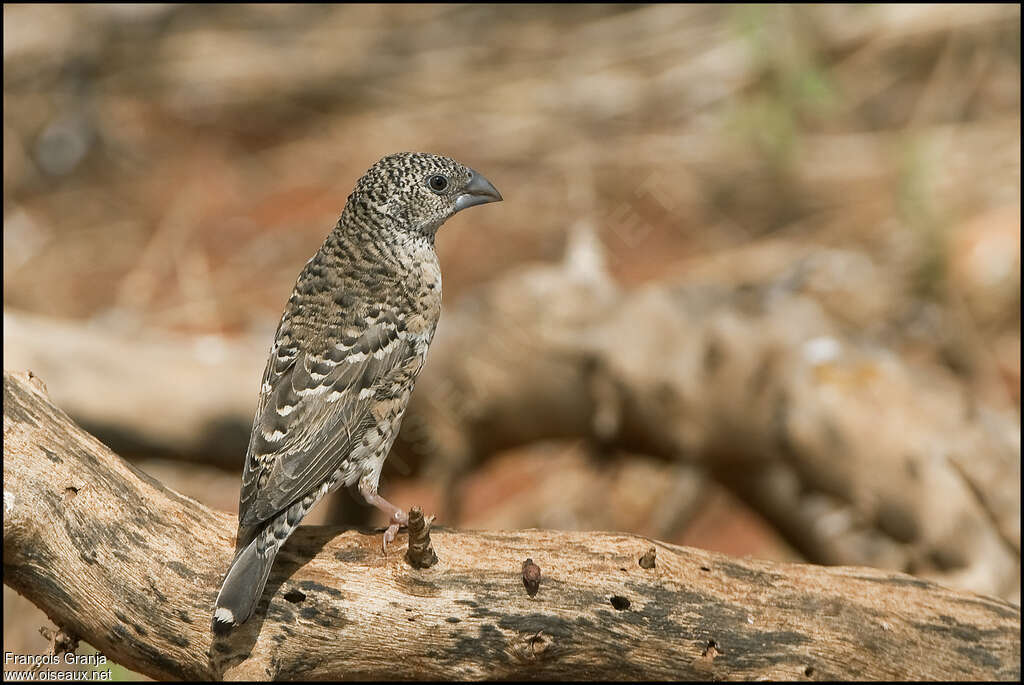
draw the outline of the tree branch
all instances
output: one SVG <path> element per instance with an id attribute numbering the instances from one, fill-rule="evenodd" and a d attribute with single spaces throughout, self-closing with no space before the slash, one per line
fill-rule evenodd
<path id="1" fill-rule="evenodd" d="M 54 622 L 93 644 L 112 660 L 155 678 L 394 679 L 466 678 L 793 679 L 1017 679 L 1020 674 L 1019 608 L 1005 601 L 950 589 L 912 577 L 864 568 L 832 568 L 732 559 L 723 555 L 656 542 L 656 564 L 640 564 L 653 543 L 629 534 L 540 531 L 457 531 L 432 528 L 429 538 L 440 561 L 427 569 L 413 569 L 404 559 L 402 536 L 384 557 L 377 533 L 301 527 L 282 550 L 255 617 L 226 637 L 214 636 L 209 625 L 217 587 L 233 553 L 235 519 L 168 489 L 119 458 L 50 403 L 40 383 L 29 374 L 4 374 L 4 582 L 43 608 Z M 524 560 L 534 559 L 537 592 L 531 597 L 524 585 Z"/>

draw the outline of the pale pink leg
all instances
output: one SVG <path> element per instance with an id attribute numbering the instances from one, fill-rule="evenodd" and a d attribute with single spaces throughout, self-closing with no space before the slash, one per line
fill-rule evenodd
<path id="1" fill-rule="evenodd" d="M 383 536 L 383 549 L 386 549 L 388 544 L 394 540 L 400 526 L 408 524 L 408 514 L 379 495 L 375 490 L 369 487 L 368 481 L 360 481 L 359 492 L 367 503 L 379 509 L 388 515 L 390 524 Z"/>

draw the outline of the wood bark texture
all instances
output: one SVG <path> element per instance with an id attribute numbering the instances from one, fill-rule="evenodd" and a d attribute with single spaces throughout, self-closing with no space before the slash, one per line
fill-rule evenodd
<path id="1" fill-rule="evenodd" d="M 39 605 L 58 626 L 91 642 L 112 660 L 155 678 L 212 679 L 420 679 L 525 678 L 548 679 L 1020 679 L 1020 613 L 1017 605 L 912 577 L 865 568 L 834 568 L 743 560 L 618 533 L 430 530 L 438 563 L 415 570 L 405 561 L 406 534 L 401 534 L 385 556 L 380 550 L 380 532 L 302 527 L 283 548 L 254 618 L 225 637 L 210 631 L 211 612 L 219 583 L 233 553 L 235 518 L 171 491 L 118 457 L 50 402 L 40 381 L 29 374 L 4 374 L 4 582 Z M 538 580 L 532 597 L 523 584 Z M 526 577 L 525 560 L 538 567 Z"/>

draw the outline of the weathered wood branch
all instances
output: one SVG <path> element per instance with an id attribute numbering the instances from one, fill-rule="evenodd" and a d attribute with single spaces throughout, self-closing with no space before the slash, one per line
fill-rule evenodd
<path id="1" fill-rule="evenodd" d="M 309 527 L 298 530 L 282 551 L 255 617 L 226 638 L 212 635 L 209 617 L 220 578 L 233 552 L 234 518 L 173 492 L 128 464 L 75 424 L 48 400 L 38 378 L 4 373 L 4 582 L 37 603 L 62 628 L 89 641 L 114 661 L 156 678 L 389 678 L 834 679 L 1018 679 L 1020 672 L 1019 607 L 1002 600 L 950 589 L 912 577 L 864 568 L 832 568 L 742 560 L 672 545 L 650 541 L 626 534 L 538 531 L 430 531 L 439 562 L 426 569 L 413 569 L 404 559 L 402 534 L 386 556 L 379 551 L 379 534 Z M 526 559 L 539 566 L 540 581 L 532 598 L 524 585 Z"/>
<path id="2" fill-rule="evenodd" d="M 895 350 L 934 343 L 949 326 L 924 315 L 893 278 L 862 253 L 774 243 L 694 264 L 688 283 L 656 283 L 635 291 L 620 290 L 602 267 L 602 250 L 581 230 L 560 264 L 528 265 L 480 287 L 445 312 L 394 452 L 406 463 L 426 462 L 430 480 L 455 493 L 451 483 L 491 453 L 536 441 L 584 437 L 597 447 L 696 463 L 765 516 L 809 560 L 819 563 L 865 565 L 903 571 L 1018 602 L 1020 593 L 1020 470 L 1019 417 L 975 404 L 968 391 L 937 364 L 908 364 Z M 240 464 L 256 396 L 256 384 L 266 356 L 268 340 L 197 339 L 165 335 L 153 340 L 128 339 L 17 314 L 5 315 L 5 359 L 63 381 L 55 400 L 93 428 L 114 427 L 122 437 L 138 431 L 157 444 L 209 454 L 219 440 L 232 441 L 233 464 Z"/>

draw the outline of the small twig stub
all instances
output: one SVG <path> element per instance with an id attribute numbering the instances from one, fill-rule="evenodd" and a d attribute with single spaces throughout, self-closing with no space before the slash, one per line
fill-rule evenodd
<path id="1" fill-rule="evenodd" d="M 415 506 L 410 509 L 408 520 L 409 541 L 406 559 L 411 566 L 422 569 L 430 567 L 437 563 L 438 558 L 432 547 L 430 539 L 430 527 L 433 517 L 428 519 L 424 517 L 421 507 Z"/>
<path id="2" fill-rule="evenodd" d="M 522 573 L 523 583 L 529 596 L 532 597 L 536 595 L 539 590 L 539 585 L 541 577 L 541 571 L 538 565 L 533 562 L 532 558 L 528 558 L 522 565 Z"/>
<path id="3" fill-rule="evenodd" d="M 59 627 L 55 630 L 52 630 L 46 626 L 40 626 L 39 633 L 50 643 L 49 656 L 61 656 L 67 653 L 75 653 L 79 645 L 79 638 L 65 629 Z M 38 673 L 45 664 L 41 662 L 34 665 L 32 671 Z"/>

